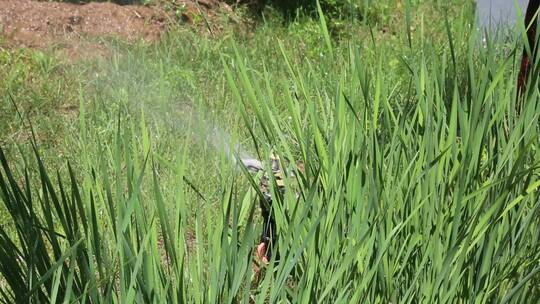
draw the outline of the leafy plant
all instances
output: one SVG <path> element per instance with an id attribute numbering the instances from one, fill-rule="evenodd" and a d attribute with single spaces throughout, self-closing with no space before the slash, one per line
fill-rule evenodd
<path id="1" fill-rule="evenodd" d="M 317 45 L 319 53 L 304 52 L 301 39 L 272 42 L 263 30 L 256 48 L 251 40 L 209 42 L 171 35 L 162 45 L 133 49 L 108 63 L 106 80 L 94 79 L 91 87 L 81 91 L 78 119 L 73 142 L 78 145 L 68 165 L 57 169 L 44 161 L 43 148 L 32 145 L 32 156 L 18 161 L 11 146 L 0 150 L 0 199 L 10 219 L 0 226 L 0 292 L 3 302 L 78 302 L 313 303 L 455 303 L 522 303 L 540 296 L 539 208 L 540 164 L 538 148 L 540 93 L 535 79 L 522 99 L 516 99 L 516 44 L 506 45 L 512 52 L 502 54 L 495 43 L 479 44 L 478 34 L 467 23 L 445 24 L 445 35 L 433 44 L 422 27 L 416 32 L 408 26 L 397 52 L 373 36 L 361 42 L 371 45 L 332 40 L 320 6 L 317 40 L 312 37 L 307 47 Z M 233 167 L 224 151 L 210 161 L 190 136 L 190 124 L 180 125 L 180 142 L 168 141 L 166 124 L 152 125 L 148 120 L 155 112 L 160 124 L 172 113 L 141 105 L 145 100 L 158 107 L 189 95 L 202 84 L 213 84 L 197 105 L 205 115 L 215 109 L 221 121 L 241 121 L 243 130 L 235 130 L 235 138 L 248 139 L 261 159 L 272 151 L 284 160 L 304 162 L 305 171 L 284 179 L 286 190 L 283 197 L 277 195 L 274 182 L 269 183 L 275 201 L 271 207 L 279 230 L 271 262 L 257 275 L 253 270 L 253 250 L 261 230 L 257 208 L 259 197 L 257 177 Z M 55 65 L 40 59 L 36 65 L 42 73 L 56 70 Z M 218 61 L 223 68 L 212 75 Z"/>

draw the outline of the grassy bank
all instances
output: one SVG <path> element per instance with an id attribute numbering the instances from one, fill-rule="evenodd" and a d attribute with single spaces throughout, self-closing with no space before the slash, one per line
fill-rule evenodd
<path id="1" fill-rule="evenodd" d="M 219 302 L 364 303 L 503 302 L 522 303 L 539 297 L 539 220 L 538 89 L 535 83 L 524 97 L 516 99 L 516 69 L 520 43 L 485 44 L 473 26 L 472 10 L 458 1 L 449 6 L 421 3 L 407 6 L 391 1 L 396 13 L 379 16 L 388 22 L 332 28 L 320 19 L 307 19 L 285 25 L 279 20 L 266 22 L 247 34 L 224 32 L 220 38 L 206 38 L 185 29 L 172 30 L 160 44 L 127 46 L 113 41 L 109 58 L 70 65 L 37 51 L 5 51 L 1 58 L 2 92 L 0 196 L 4 206 L 0 234 L 0 291 L 5 302 L 144 302 Z M 253 250 L 262 229 L 258 207 L 257 178 L 233 165 L 222 142 L 238 146 L 264 159 L 272 151 L 291 161 L 302 161 L 306 170 L 295 179 L 285 178 L 286 194 L 272 205 L 279 231 L 276 253 L 258 278 L 253 271 Z M 31 146 L 32 126 L 37 147 Z"/>

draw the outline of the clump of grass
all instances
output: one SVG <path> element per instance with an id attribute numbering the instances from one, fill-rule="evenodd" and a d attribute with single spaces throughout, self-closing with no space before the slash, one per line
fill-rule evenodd
<path id="1" fill-rule="evenodd" d="M 141 53 L 137 49 L 111 64 L 109 83 L 93 78 L 94 91 L 81 91 L 77 139 L 69 139 L 80 150 L 69 166 L 54 173 L 44 164 L 38 147 L 33 146 L 33 157 L 18 165 L 0 151 L 0 199 L 11 217 L 10 223 L 0 227 L 0 291 L 5 302 L 235 302 L 341 302 L 346 303 L 523 302 L 540 297 L 539 219 L 538 83 L 531 83 L 524 98 L 516 99 L 515 51 L 502 55 L 494 44 L 480 45 L 476 32 L 470 32 L 466 23 L 445 27 L 444 44 L 432 47 L 422 29 L 404 33 L 399 53 L 376 39 L 370 40 L 372 51 L 357 43 L 346 44 L 332 40 L 324 22 L 319 22 L 319 57 L 289 48 L 287 39 L 271 49 L 264 37 L 267 60 L 258 60 L 256 51 L 239 43 L 222 42 L 213 48 L 210 42 L 197 60 L 185 60 L 187 49 L 174 49 L 168 45 Z M 286 159 L 303 161 L 306 171 L 294 180 L 285 178 L 286 190 L 282 199 L 270 183 L 276 201 L 271 206 L 279 231 L 274 256 L 257 282 L 252 269 L 253 252 L 261 227 L 257 215 L 258 196 L 256 176 L 238 174 L 225 160 L 212 162 L 213 173 L 194 172 L 205 159 L 205 151 L 192 141 L 188 124 L 179 142 L 163 126 L 148 127 L 153 108 L 133 106 L 129 101 L 153 102 L 156 107 L 182 96 L 193 96 L 202 112 L 217 108 L 217 115 L 229 112 L 235 137 L 250 138 L 254 150 L 263 156 L 272 151 Z M 199 83 L 211 83 L 207 74 L 194 72 L 198 62 L 220 62 L 224 67 L 210 76 L 219 76 L 219 101 L 196 94 Z M 89 108 L 115 99 L 115 109 Z M 183 57 L 182 67 L 173 63 Z M 234 130 L 240 120 L 244 129 Z M 154 62 L 149 54 L 160 54 Z"/>

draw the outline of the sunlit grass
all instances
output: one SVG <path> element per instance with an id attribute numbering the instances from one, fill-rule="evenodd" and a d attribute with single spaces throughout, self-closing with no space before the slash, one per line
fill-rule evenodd
<path id="1" fill-rule="evenodd" d="M 3 138 L 0 175 L 0 196 L 8 217 L 0 228 L 0 291 L 5 302 L 115 302 L 278 303 L 455 303 L 528 302 L 539 297 L 539 176 L 538 133 L 539 92 L 534 82 L 525 98 L 516 100 L 516 46 L 510 43 L 504 46 L 511 51 L 501 53 L 499 44 L 481 44 L 479 34 L 472 29 L 470 12 L 464 9 L 451 25 L 438 18 L 436 26 L 444 30 L 433 38 L 422 22 L 389 40 L 382 34 L 357 40 L 336 40 L 320 19 L 304 28 L 318 35 L 289 37 L 286 29 L 262 26 L 254 38 L 201 39 L 191 33 L 172 34 L 158 46 L 120 47 L 112 60 L 85 67 L 80 74 L 84 80 L 70 88 L 79 105 L 77 117 L 66 122 L 60 146 L 70 162 L 54 156 L 54 149 L 26 146 L 20 141 L 20 153 L 12 146 L 14 139 Z M 223 149 L 209 143 L 213 126 L 232 135 L 230 140 L 264 159 L 271 151 L 290 161 L 303 161 L 306 170 L 296 178 L 285 178 L 286 194 L 272 205 L 279 231 L 276 252 L 260 278 L 253 273 L 253 250 L 261 231 L 258 209 L 257 177 L 234 166 Z M 22 85 L 3 89 L 13 96 L 14 104 L 4 106 L 11 111 L 20 105 L 23 118 L 10 116 L 11 124 L 21 123 L 28 132 L 31 124 L 38 135 L 48 127 L 25 109 L 28 89 Z M 47 95 L 52 104 L 58 93 Z M 46 85 L 43 75 L 36 83 Z M 21 154 L 25 162 L 16 161 Z"/>

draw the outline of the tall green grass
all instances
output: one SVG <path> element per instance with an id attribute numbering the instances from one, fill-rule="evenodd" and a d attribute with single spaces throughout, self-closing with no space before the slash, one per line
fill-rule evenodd
<path id="1" fill-rule="evenodd" d="M 324 23 L 320 22 L 320 58 L 302 58 L 283 41 L 271 50 L 279 54 L 279 60 L 259 62 L 251 49 L 227 40 L 205 55 L 222 64 L 223 100 L 214 101 L 231 122 L 239 119 L 244 125 L 233 137 L 248 137 L 252 148 L 263 158 L 273 150 L 283 159 L 303 161 L 306 171 L 286 180 L 285 196 L 280 198 L 271 182 L 275 200 L 272 208 L 279 231 L 273 258 L 258 278 L 253 271 L 253 250 L 262 229 L 258 214 L 257 176 L 233 168 L 224 155 L 207 163 L 191 137 L 191 124 L 182 125 L 180 146 L 162 146 L 171 142 L 166 129 L 150 127 L 151 109 L 122 102 L 134 99 L 159 103 L 177 97 L 172 87 L 159 84 L 172 75 L 186 75 L 172 64 L 178 51 L 166 46 L 156 54 L 174 54 L 140 63 L 151 71 L 139 74 L 130 54 L 111 65 L 113 70 L 128 71 L 110 78 L 117 91 L 95 82 L 97 92 L 112 100 L 121 100 L 119 107 L 93 118 L 89 92 L 82 92 L 78 120 L 78 153 L 66 167 L 54 172 L 42 161 L 40 147 L 33 146 L 33 156 L 24 163 L 16 163 L 0 150 L 0 198 L 11 219 L 0 228 L 0 291 L 3 303 L 42 302 L 127 303 L 135 302 L 256 303 L 418 303 L 525 303 L 540 297 L 539 198 L 539 84 L 531 82 L 528 94 L 516 100 L 516 50 L 501 54 L 496 44 L 480 44 L 478 35 L 463 22 L 446 28 L 443 47 L 433 46 L 421 27 L 419 31 L 403 33 L 403 48 L 397 53 L 376 39 L 366 42 L 373 53 L 354 43 L 346 44 L 332 41 Z M 192 178 L 197 171 L 213 170 L 212 182 Z M 197 90 L 184 81 L 181 91 Z M 213 109 L 202 99 L 200 111 Z M 130 76 L 138 82 L 121 85 Z"/>

